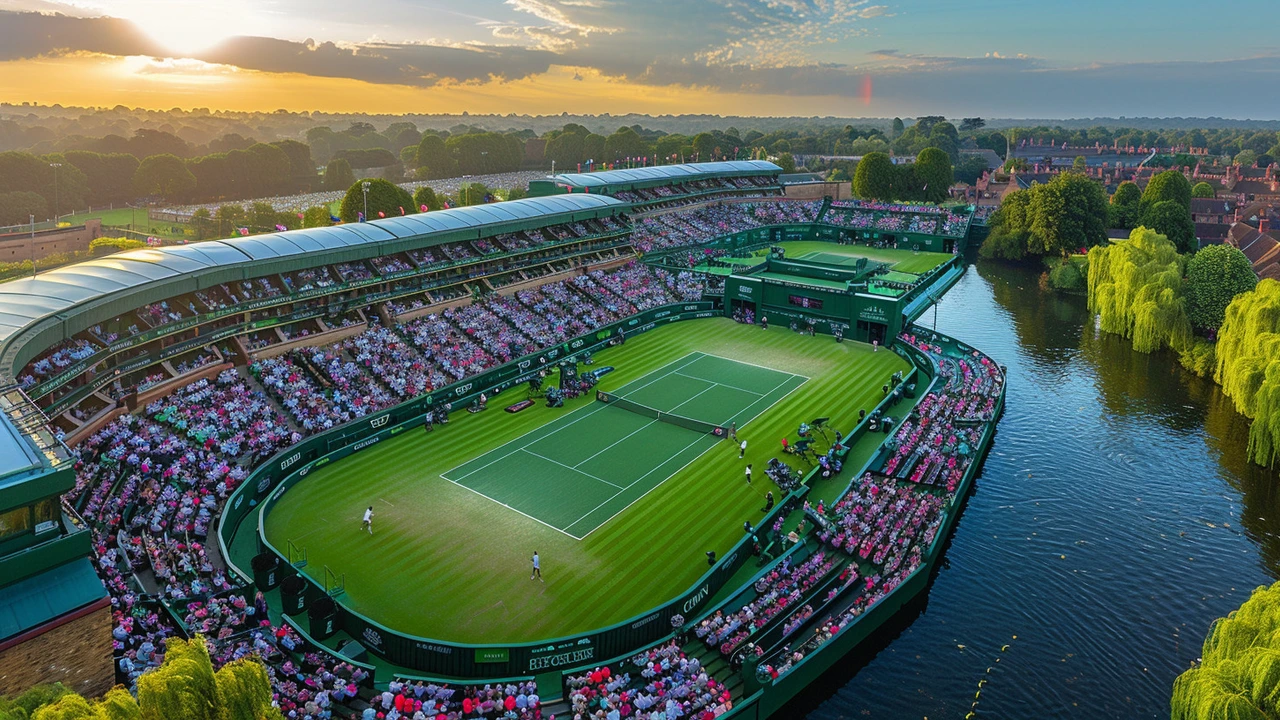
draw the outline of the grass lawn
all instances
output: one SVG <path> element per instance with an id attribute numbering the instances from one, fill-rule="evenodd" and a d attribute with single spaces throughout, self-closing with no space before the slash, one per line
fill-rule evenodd
<path id="1" fill-rule="evenodd" d="M 112 233 L 110 228 L 128 228 L 136 221 L 136 232 L 168 239 L 184 239 L 185 235 L 181 232 L 174 233 L 171 229 L 175 227 L 182 229 L 187 226 L 179 223 L 149 220 L 145 207 L 134 210 L 127 207 L 108 210 L 102 210 L 62 217 L 62 222 L 68 222 L 74 225 L 82 224 L 88 219 L 101 219 L 104 226 L 104 235 L 113 236 L 119 233 Z"/>
<path id="2" fill-rule="evenodd" d="M 822 241 L 789 241 L 780 244 L 786 251 L 787 257 L 802 259 L 811 253 L 818 253 L 851 257 L 865 257 L 872 261 L 892 263 L 892 270 L 906 273 L 923 274 L 950 260 L 953 256 L 946 253 L 924 252 L 885 248 L 874 248 L 862 245 L 844 245 Z M 816 258 L 823 262 L 830 259 Z"/>
<path id="3" fill-rule="evenodd" d="M 700 455 L 656 485 L 622 509 L 588 522 L 598 526 L 588 534 L 580 525 L 571 536 L 530 515 L 580 502 L 572 488 L 520 498 L 529 513 L 518 512 L 481 493 L 443 478 L 459 467 L 545 426 L 601 405 L 592 397 L 580 397 L 561 410 L 537 406 L 512 415 L 501 409 L 526 397 L 522 387 L 490 399 L 489 410 L 478 415 L 456 412 L 448 426 L 398 435 L 356 455 L 317 470 L 284 495 L 267 519 L 266 535 L 280 549 L 289 539 L 308 550 L 307 572 L 322 577 L 325 565 L 347 578 L 345 602 L 358 611 L 403 632 L 455 642 L 522 642 L 596 629 L 633 617 L 683 592 L 706 570 L 705 551 L 725 552 L 742 536 L 742 522 L 759 520 L 766 490 L 777 490 L 762 473 L 768 460 L 779 453 L 781 437 L 794 437 L 798 423 L 829 415 L 835 428 L 853 427 L 859 409 L 874 407 L 890 374 L 908 366 L 895 352 L 874 352 L 866 345 L 736 324 L 727 319 L 707 319 L 666 325 L 596 355 L 596 367 L 616 367 L 601 381 L 601 390 L 637 392 L 640 380 L 697 352 L 772 370 L 774 378 L 808 378 L 738 431 L 749 447 L 744 462 L 730 442 L 717 442 Z M 663 464 L 672 454 L 655 442 L 652 450 L 628 452 L 590 470 L 597 477 L 635 477 Z M 549 480 L 522 467 L 512 467 L 486 481 L 494 494 Z M 596 423 L 589 419 L 565 431 L 596 453 L 602 447 Z M 724 367 L 686 373 L 696 379 L 746 387 Z M 375 509 L 375 536 L 360 532 L 361 512 L 371 503 Z M 529 580 L 531 553 L 540 553 L 546 583 Z M 678 412 L 698 418 L 711 405 L 694 399 Z M 673 385 L 634 400 L 655 405 Z M 746 461 L 755 465 L 754 485 L 743 481 Z M 583 461 L 555 458 L 570 467 Z M 691 397 L 701 386 L 684 389 Z"/>

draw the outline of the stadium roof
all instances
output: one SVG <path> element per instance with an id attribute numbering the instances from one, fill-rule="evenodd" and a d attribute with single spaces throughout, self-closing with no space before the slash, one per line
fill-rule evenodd
<path id="1" fill-rule="evenodd" d="M 222 240 L 212 240 L 189 245 L 133 250 L 50 270 L 35 277 L 0 283 L 0 347 L 27 325 L 78 306 L 165 280 L 180 280 L 183 276 L 239 265 L 290 258 L 301 260 L 310 253 L 356 249 L 389 241 L 416 239 L 451 231 L 480 230 L 489 226 L 591 210 L 624 209 L 627 204 L 602 195 L 577 194 L 522 199 L 500 203 L 463 207 L 392 218 Z M 317 259 L 316 264 L 334 261 Z"/>
<path id="2" fill-rule="evenodd" d="M 770 161 L 733 161 L 656 166 L 589 173 L 569 173 L 557 175 L 553 178 L 557 184 L 577 188 L 601 188 L 613 185 L 631 185 L 639 183 L 664 183 L 692 181 L 708 176 L 754 175 L 780 173 L 782 169 Z"/>

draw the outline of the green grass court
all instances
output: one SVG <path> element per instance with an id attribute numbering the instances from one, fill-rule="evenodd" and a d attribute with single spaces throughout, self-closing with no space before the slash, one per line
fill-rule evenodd
<path id="1" fill-rule="evenodd" d="M 650 419 L 582 396 L 555 410 L 540 404 L 513 415 L 501 409 L 526 397 L 522 386 L 493 397 L 484 413 L 456 412 L 449 424 L 429 433 L 413 429 L 313 472 L 283 495 L 267 518 L 265 532 L 272 544 L 283 550 L 290 539 L 308 552 L 307 574 L 322 580 L 326 566 L 346 578 L 345 604 L 404 633 L 457 642 L 525 642 L 596 629 L 634 617 L 687 590 L 706 571 L 705 551 L 725 552 L 742 537 L 743 521 L 759 522 L 766 491 L 778 492 L 762 471 L 785 435 L 794 441 L 797 424 L 825 414 L 835 428 L 852 428 L 861 409 L 874 408 L 891 373 L 909 367 L 896 353 L 858 343 L 803 336 L 780 327 L 766 330 L 719 318 L 668 324 L 596 354 L 596 365 L 617 368 L 601 380 L 604 390 L 622 390 L 633 400 L 709 420 L 737 415 L 756 419 L 739 423 L 739 435 L 749 443 L 745 462 L 735 446 L 664 422 L 649 426 L 643 443 L 615 442 Z M 525 449 L 577 468 L 574 472 L 528 455 L 517 465 L 481 466 Z M 541 554 L 545 584 L 529 580 L 531 553 Z M 360 532 L 361 512 L 373 504 L 375 535 Z M 579 469 L 621 487 L 635 482 L 627 493 L 576 474 Z M 755 483 L 745 484 L 744 463 L 755 465 Z M 606 511 L 587 512 L 615 494 Z"/>
<path id="2" fill-rule="evenodd" d="M 805 259 L 831 264 L 852 264 L 860 257 L 864 257 L 871 261 L 889 263 L 892 270 L 904 273 L 923 274 L 952 259 L 949 253 L 921 252 L 891 248 L 875 248 L 863 245 L 842 245 L 821 241 L 789 241 L 781 243 L 789 258 Z"/>
<path id="3" fill-rule="evenodd" d="M 673 424 L 597 401 L 444 473 L 443 477 L 577 540 L 585 537 L 718 444 L 728 442 L 725 438 Z M 652 409 L 723 427 L 735 422 L 744 431 L 750 421 L 805 382 L 805 377 L 701 353 L 693 353 L 616 389 L 606 374 L 599 388 Z"/>

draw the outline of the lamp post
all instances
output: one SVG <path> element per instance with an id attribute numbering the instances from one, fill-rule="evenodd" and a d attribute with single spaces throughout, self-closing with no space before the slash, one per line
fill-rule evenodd
<path id="1" fill-rule="evenodd" d="M 35 218 L 34 214 L 29 214 L 31 237 L 31 244 L 30 253 L 33 270 L 33 280 L 36 276 L 35 247 Z"/>
<path id="2" fill-rule="evenodd" d="M 55 199 L 54 226 L 57 227 L 58 223 L 58 185 L 57 181 L 58 169 L 63 164 L 56 162 L 51 162 L 49 167 L 53 168 L 54 178 Z"/>
<path id="3" fill-rule="evenodd" d="M 368 208 L 368 195 L 371 185 L 370 181 L 363 181 L 362 185 L 364 201 L 364 221 L 369 221 Z"/>

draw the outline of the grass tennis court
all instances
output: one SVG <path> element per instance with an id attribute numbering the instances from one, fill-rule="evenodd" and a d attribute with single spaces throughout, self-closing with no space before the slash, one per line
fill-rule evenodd
<path id="1" fill-rule="evenodd" d="M 418 430 L 402 433 L 338 462 L 318 468 L 282 496 L 266 520 L 265 535 L 279 548 L 291 540 L 310 555 L 304 571 L 320 581 L 327 568 L 346 577 L 344 601 L 356 610 L 404 632 L 437 639 L 466 642 L 524 642 L 599 628 L 633 617 L 686 590 L 707 568 L 705 551 L 723 553 L 741 538 L 743 521 L 759 522 L 766 491 L 779 492 L 762 472 L 770 457 L 779 455 L 781 437 L 794 437 L 797 423 L 829 414 L 832 427 L 851 428 L 860 410 L 875 407 L 891 374 L 909 367 L 897 354 L 860 343 L 803 336 L 780 327 L 766 330 L 716 317 L 661 326 L 597 354 L 595 367 L 615 366 L 600 384 L 608 391 L 634 386 L 702 353 L 731 360 L 742 374 L 753 364 L 808 378 L 764 410 L 738 433 L 750 444 L 744 461 L 730 442 L 720 440 L 683 468 L 659 471 L 666 480 L 645 479 L 653 488 L 588 534 L 581 524 L 572 530 L 581 540 L 504 506 L 444 476 L 510 444 L 523 442 L 601 404 L 593 397 L 578 397 L 557 410 L 542 403 L 512 415 L 501 408 L 525 398 L 525 387 L 513 388 L 491 398 L 487 412 L 453 414 L 453 421 L 429 434 Z M 618 464 L 617 477 L 649 471 L 664 458 L 647 451 Z M 555 505 L 578 503 L 572 492 L 544 489 L 536 500 L 549 515 Z M 781 374 L 769 383 L 721 374 L 715 381 L 763 393 L 783 379 Z M 532 550 L 540 552 L 546 584 L 529 581 Z M 636 397 L 655 404 L 676 386 L 662 383 Z M 360 532 L 361 513 L 369 505 L 375 506 L 375 535 Z M 594 414 L 564 431 L 577 437 L 595 425 Z M 708 360 L 678 372 L 702 379 Z M 573 465 L 606 446 L 595 439 L 591 452 L 561 461 Z M 756 465 L 753 485 L 745 484 L 743 468 L 748 461 Z M 722 390 L 707 390 L 692 406 L 720 397 Z M 593 474 L 619 484 L 593 465 Z M 523 468 L 506 482 L 523 481 Z M 581 509 L 560 525 L 581 517 Z"/>
<path id="2" fill-rule="evenodd" d="M 443 477 L 569 536 L 580 540 L 725 439 L 597 401 L 444 473 Z M 607 374 L 599 387 L 641 405 L 713 425 L 745 427 L 754 418 L 804 383 L 806 377 L 695 352 L 614 390 Z"/>
<path id="3" fill-rule="evenodd" d="M 949 253 L 921 252 L 892 248 L 876 248 L 863 245 L 841 245 L 820 241 L 789 241 L 781 243 L 789 258 L 813 260 L 824 263 L 853 265 L 858 257 L 864 257 L 871 261 L 889 263 L 892 269 L 903 273 L 924 274 L 941 264 L 950 260 L 953 256 Z"/>

